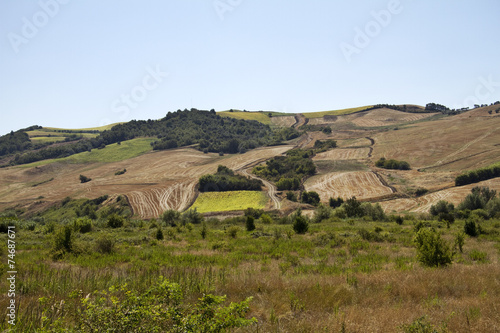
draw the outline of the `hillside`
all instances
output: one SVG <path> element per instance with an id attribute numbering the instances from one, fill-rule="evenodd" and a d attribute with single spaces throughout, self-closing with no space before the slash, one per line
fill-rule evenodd
<path id="1" fill-rule="evenodd" d="M 386 107 L 368 110 L 364 107 L 333 113 L 290 115 L 238 111 L 226 112 L 222 116 L 185 111 L 168 115 L 162 122 L 181 124 L 183 116 L 200 115 L 223 119 L 234 117 L 235 134 L 262 130 L 263 135 L 252 135 L 253 146 L 240 146 L 249 142 L 241 137 L 238 150 L 243 147 L 242 153 L 226 155 L 219 154 L 220 148 L 200 149 L 215 144 L 214 137 L 198 135 L 200 146 L 174 148 L 164 151 L 152 150 L 159 143 L 182 137 L 172 132 L 160 140 L 153 138 L 140 138 L 113 143 L 69 156 L 0 169 L 0 210 L 13 207 L 34 213 L 55 204 L 66 197 L 91 199 L 103 195 L 126 195 L 136 217 L 147 218 L 157 217 L 167 209 L 185 210 L 193 204 L 197 196 L 196 186 L 199 176 L 214 173 L 218 165 L 225 165 L 241 174 L 250 175 L 252 167 L 273 157 L 280 156 L 294 147 L 312 148 L 317 140 L 335 139 L 339 147 L 315 155 L 312 159 L 318 170 L 317 174 L 305 180 L 302 189 L 319 192 L 322 202 L 327 203 L 330 197 L 348 198 L 354 196 L 364 201 L 380 202 L 387 212 L 413 211 L 424 212 L 434 203 L 444 198 L 456 204 L 464 198 L 470 187 L 454 188 L 454 178 L 463 171 L 487 166 L 500 160 L 500 116 L 496 111 L 500 106 L 494 105 L 451 116 L 436 112 L 405 112 Z M 74 134 L 82 135 L 78 140 L 116 140 L 143 135 L 147 129 L 158 134 L 160 122 L 136 121 L 111 128 L 72 130 L 48 128 L 32 128 L 24 132 L 30 140 L 37 138 L 53 138 L 57 141 Z M 260 139 L 273 140 L 270 128 L 253 121 L 248 123 L 243 118 L 272 123 L 276 129 L 295 127 L 308 132 L 282 146 L 254 148 L 265 143 Z M 276 192 L 275 183 L 264 180 L 269 201 L 265 209 L 288 207 L 289 203 L 283 192 Z M 406 171 L 388 170 L 375 167 L 375 162 L 381 157 L 407 161 L 413 170 Z M 484 183 L 492 188 L 500 191 L 500 183 L 495 179 Z M 428 189 L 428 194 L 415 198 L 414 191 L 420 188 Z M 80 184 L 79 174 L 87 175 L 93 181 Z M 128 172 L 118 177 L 114 173 L 124 169 Z M 123 137 L 131 125 L 136 130 Z M 323 131 L 326 127 L 331 129 L 330 133 Z M 196 123 L 185 123 L 192 128 Z"/>
<path id="2" fill-rule="evenodd" d="M 108 145 L 142 137 L 158 138 L 151 143 L 154 150 L 163 150 L 194 145 L 198 149 L 206 152 L 229 153 L 236 153 L 271 144 L 280 144 L 283 140 L 279 133 L 273 132 L 270 127 L 259 122 L 239 119 L 221 117 L 213 111 L 204 111 L 193 109 L 169 113 L 161 120 L 133 121 L 108 127 L 104 130 L 100 129 L 88 129 L 79 131 L 44 128 L 40 126 L 34 126 L 11 133 L 0 138 L 0 160 L 0 166 L 27 164 L 33 162 L 56 158 L 66 157 L 96 148 L 103 149 Z"/>

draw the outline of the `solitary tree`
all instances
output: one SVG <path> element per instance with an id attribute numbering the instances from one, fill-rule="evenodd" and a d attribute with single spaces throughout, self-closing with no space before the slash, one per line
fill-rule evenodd
<path id="1" fill-rule="evenodd" d="M 89 178 L 83 175 L 81 175 L 79 176 L 81 183 L 85 183 L 91 181 L 91 178 Z"/>

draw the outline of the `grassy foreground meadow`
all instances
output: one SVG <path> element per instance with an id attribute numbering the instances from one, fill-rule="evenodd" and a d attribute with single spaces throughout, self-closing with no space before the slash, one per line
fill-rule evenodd
<path id="1" fill-rule="evenodd" d="M 320 223 L 309 222 L 309 230 L 303 234 L 296 234 L 288 218 L 270 217 L 266 214 L 255 220 L 256 229 L 248 231 L 243 217 L 223 220 L 210 219 L 200 224 L 192 224 L 181 219 L 174 223 L 160 221 L 122 220 L 123 224 L 102 220 L 78 219 L 67 223 L 8 221 L 16 226 L 16 299 L 18 303 L 16 327 L 9 325 L 5 314 L 0 324 L 0 329 L 15 332 L 70 332 L 75 323 L 86 329 L 76 330 L 89 332 L 93 321 L 103 320 L 98 329 L 105 332 L 113 322 L 133 325 L 134 315 L 146 307 L 138 321 L 149 322 L 155 315 L 179 305 L 174 302 L 165 308 L 146 306 L 158 290 L 164 290 L 154 301 L 180 295 L 186 304 L 198 304 L 198 309 L 188 313 L 190 320 L 200 320 L 213 313 L 210 307 L 224 300 L 215 297 L 224 295 L 228 298 L 222 304 L 232 308 L 232 312 L 217 308 L 222 314 L 237 313 L 248 321 L 234 321 L 234 332 L 498 332 L 500 328 L 500 222 L 496 219 L 481 222 L 481 235 L 474 237 L 465 236 L 461 252 L 457 244 L 457 237 L 464 229 L 464 221 L 458 220 L 448 228 L 444 222 L 409 219 L 402 223 L 331 218 Z M 414 241 L 417 228 L 434 228 L 454 251 L 453 262 L 446 267 L 426 268 L 419 262 Z M 8 252 L 3 244 L 1 258 L 1 289 L 8 290 L 6 277 Z M 6 311 L 9 300 L 4 292 L 0 301 L 0 306 Z M 8 234 L 1 233 L 0 242 L 7 245 Z M 209 332 L 226 331 L 213 327 L 202 331 Z M 249 308 L 236 305 L 249 299 Z M 161 331 L 177 331 L 171 325 Z M 115 331 L 139 331 L 114 327 Z M 163 279 L 163 289 L 154 287 Z"/>

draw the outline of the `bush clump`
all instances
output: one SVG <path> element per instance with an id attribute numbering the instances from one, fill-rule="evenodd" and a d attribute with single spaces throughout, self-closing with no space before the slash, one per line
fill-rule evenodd
<path id="1" fill-rule="evenodd" d="M 124 223 L 124 219 L 123 217 L 116 214 L 112 214 L 108 219 L 107 223 L 108 227 L 114 228 L 118 228 L 122 227 Z"/>
<path id="2" fill-rule="evenodd" d="M 449 245 L 442 239 L 439 233 L 429 228 L 421 228 L 417 233 L 414 240 L 417 250 L 417 259 L 424 265 L 430 267 L 442 267 L 451 264 L 453 255 Z"/>
<path id="3" fill-rule="evenodd" d="M 404 170 L 410 170 L 410 166 L 408 162 L 404 161 L 399 161 L 392 159 L 387 160 L 383 157 L 382 157 L 374 164 L 378 167 L 387 169 Z"/>
<path id="4" fill-rule="evenodd" d="M 297 234 L 305 234 L 308 230 L 309 225 L 307 219 L 307 218 L 302 215 L 302 210 L 299 208 L 293 215 L 292 217 L 293 229 Z"/>
<path id="5" fill-rule="evenodd" d="M 225 306 L 226 296 L 203 295 L 196 303 L 190 303 L 184 300 L 184 294 L 180 286 L 161 277 L 150 287 L 142 292 L 130 289 L 126 284 L 111 287 L 106 290 L 96 291 L 86 296 L 81 292 L 73 292 L 72 303 L 67 305 L 61 302 L 64 311 L 58 311 L 58 315 L 48 318 L 44 323 L 43 332 L 63 332 L 60 328 L 62 313 L 70 313 L 74 318 L 74 330 L 80 332 L 213 332 L 225 332 L 235 328 L 246 327 L 256 322 L 256 318 L 245 318 L 249 310 L 250 297 L 241 302 L 231 303 Z M 44 302 L 44 312 L 51 313 L 54 307 L 51 302 Z"/>

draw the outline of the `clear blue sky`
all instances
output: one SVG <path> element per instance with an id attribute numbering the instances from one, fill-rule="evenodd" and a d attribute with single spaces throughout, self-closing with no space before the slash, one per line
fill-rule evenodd
<path id="1" fill-rule="evenodd" d="M 475 101 L 488 104 L 500 99 L 500 2 L 496 0 L 442 0 L 341 1 L 323 0 L 151 0 L 147 1 L 57 0 L 25 1 L 6 0 L 0 2 L 0 134 L 32 125 L 80 128 L 133 119 L 159 119 L 169 111 L 187 108 L 226 110 L 230 108 L 292 112 L 320 111 L 381 103 L 399 104 L 407 103 L 424 105 L 430 101 L 460 108 Z"/>

